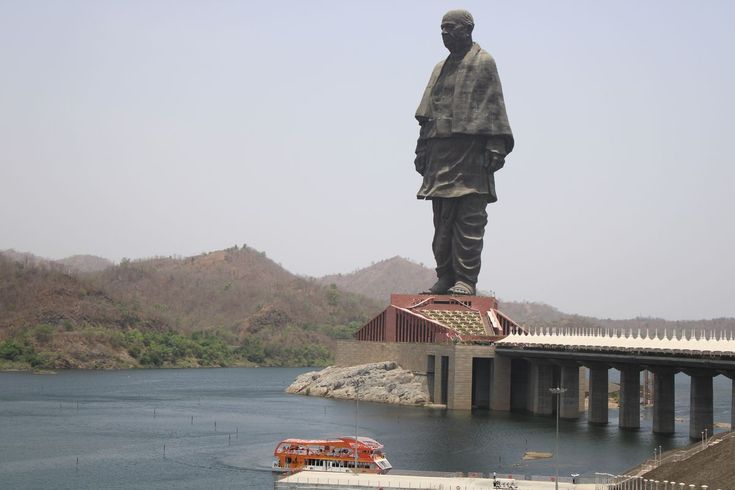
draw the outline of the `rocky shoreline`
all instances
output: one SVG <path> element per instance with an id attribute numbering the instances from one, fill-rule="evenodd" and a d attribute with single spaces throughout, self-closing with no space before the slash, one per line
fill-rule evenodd
<path id="1" fill-rule="evenodd" d="M 425 378 L 415 375 L 411 372 L 400 367 L 397 363 L 390 361 L 379 362 L 347 367 L 330 366 L 320 371 L 309 372 L 301 375 L 286 389 L 288 393 L 331 398 L 354 400 L 359 394 L 359 400 L 402 405 L 424 406 L 429 404 L 429 395 Z"/>

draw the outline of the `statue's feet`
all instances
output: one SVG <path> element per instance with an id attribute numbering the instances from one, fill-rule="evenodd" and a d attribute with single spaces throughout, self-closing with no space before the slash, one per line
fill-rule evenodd
<path id="1" fill-rule="evenodd" d="M 443 278 L 439 278 L 437 282 L 433 286 L 427 290 L 422 292 L 421 294 L 429 294 L 440 295 L 447 294 L 450 287 L 454 284 L 454 279 L 445 277 Z"/>
<path id="2" fill-rule="evenodd" d="M 471 285 L 462 281 L 458 281 L 447 291 L 452 295 L 475 295 L 476 292 L 474 286 Z"/>

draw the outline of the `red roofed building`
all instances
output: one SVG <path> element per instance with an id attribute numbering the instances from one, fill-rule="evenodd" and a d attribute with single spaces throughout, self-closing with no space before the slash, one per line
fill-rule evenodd
<path id="1" fill-rule="evenodd" d="M 338 341 L 336 357 L 337 365 L 347 366 L 384 361 L 393 361 L 417 375 L 425 376 L 431 402 L 453 409 L 468 410 L 474 407 L 504 410 L 509 402 L 508 398 L 510 365 L 495 365 L 493 343 L 511 333 L 521 330 L 520 326 L 497 309 L 497 300 L 493 297 L 471 296 L 424 295 L 392 294 L 389 306 L 357 331 L 352 341 Z M 492 383 L 495 374 L 498 379 L 507 381 Z"/>
<path id="2" fill-rule="evenodd" d="M 500 339 L 520 328 L 515 322 L 497 310 L 497 300 L 492 297 L 470 296 L 418 295 L 392 294 L 390 306 L 358 330 L 354 337 L 361 341 L 441 343 L 452 342 L 490 342 Z"/>

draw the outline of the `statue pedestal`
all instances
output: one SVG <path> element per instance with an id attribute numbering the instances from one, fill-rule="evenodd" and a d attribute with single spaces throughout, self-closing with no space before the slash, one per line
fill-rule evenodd
<path id="1" fill-rule="evenodd" d="M 390 304 L 393 306 L 410 309 L 414 308 L 422 304 L 431 304 L 440 309 L 449 309 L 449 310 L 468 307 L 472 309 L 478 310 L 482 313 L 492 309 L 497 309 L 498 303 L 495 297 L 471 295 L 445 295 L 423 294 L 392 294 Z"/>

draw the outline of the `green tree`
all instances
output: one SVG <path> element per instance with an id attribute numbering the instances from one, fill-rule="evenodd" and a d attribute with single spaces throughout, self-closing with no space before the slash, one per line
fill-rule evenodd
<path id="1" fill-rule="evenodd" d="M 20 360 L 24 353 L 24 346 L 13 339 L 9 339 L 0 343 L 0 358 L 7 360 L 14 361 Z"/>

